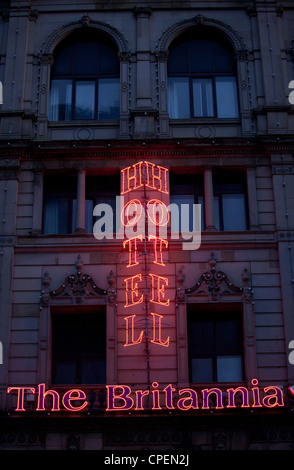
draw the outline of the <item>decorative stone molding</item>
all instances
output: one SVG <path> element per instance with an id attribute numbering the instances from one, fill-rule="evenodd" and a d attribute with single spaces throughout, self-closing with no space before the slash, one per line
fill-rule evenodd
<path id="1" fill-rule="evenodd" d="M 107 291 L 108 297 L 108 303 L 113 305 L 114 303 L 115 305 L 116 297 L 116 292 L 115 287 L 116 283 L 116 279 L 112 270 L 111 271 L 107 279 L 108 281 L 108 286 L 109 286 Z"/>
<path id="2" fill-rule="evenodd" d="M 149 7 L 139 7 L 135 6 L 133 12 L 135 16 L 139 16 L 138 15 L 150 16 L 152 12 L 152 9 Z"/>
<path id="3" fill-rule="evenodd" d="M 186 30 L 192 27 L 203 26 L 212 27 L 216 30 L 223 32 L 230 41 L 236 53 L 238 51 L 246 50 L 243 42 L 236 31 L 235 31 L 229 26 L 222 22 L 218 20 L 206 17 L 198 13 L 195 17 L 177 23 L 173 25 L 167 30 L 163 34 L 161 38 L 158 43 L 157 50 L 157 55 L 161 52 L 167 51 L 169 47 L 171 42 L 180 34 L 181 34 Z"/>
<path id="4" fill-rule="evenodd" d="M 52 299 L 53 298 L 70 298 L 77 304 L 83 303 L 84 298 L 94 298 L 98 296 L 107 296 L 107 291 L 102 289 L 98 286 L 90 275 L 82 273 L 83 265 L 80 255 L 79 255 L 76 262 L 76 268 L 77 272 L 69 275 L 57 289 L 49 291 L 49 287 L 51 283 L 51 279 L 47 273 L 45 273 L 42 283 L 43 286 L 40 298 L 41 298 L 41 306 L 47 306 Z"/>
<path id="5" fill-rule="evenodd" d="M 84 15 L 79 21 L 72 22 L 65 25 L 55 31 L 50 35 L 45 44 L 42 53 L 44 55 L 48 55 L 52 53 L 56 45 L 65 37 L 72 32 L 81 28 L 91 28 L 99 30 L 108 34 L 114 41 L 117 45 L 120 52 L 129 53 L 129 47 L 127 41 L 124 37 L 122 33 L 115 28 L 109 25 L 99 21 L 92 20 L 88 15 Z"/>
<path id="6" fill-rule="evenodd" d="M 177 302 L 181 303 L 185 301 L 185 290 L 183 286 L 183 283 L 185 279 L 185 276 L 183 272 L 184 266 L 182 266 L 178 271 L 176 278 L 177 287 L 176 300 Z"/>
<path id="7" fill-rule="evenodd" d="M 242 277 L 245 287 L 235 285 L 224 272 L 216 269 L 217 260 L 212 252 L 208 262 L 210 270 L 202 273 L 197 282 L 190 288 L 185 288 L 185 294 L 202 295 L 207 295 L 211 301 L 218 301 L 223 294 L 238 295 L 238 294 L 243 296 L 244 301 L 248 302 L 251 301 L 251 297 L 252 291 L 249 285 L 249 274 L 247 269 L 245 269 Z"/>

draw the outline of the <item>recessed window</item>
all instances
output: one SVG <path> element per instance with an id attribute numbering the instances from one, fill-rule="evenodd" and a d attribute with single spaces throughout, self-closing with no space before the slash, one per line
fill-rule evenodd
<path id="1" fill-rule="evenodd" d="M 178 119 L 203 117 L 234 118 L 239 117 L 236 71 L 232 48 L 222 37 L 200 28 L 195 32 L 191 31 L 183 35 L 172 43 L 169 53 L 168 72 L 168 92 L 169 114 L 171 119 Z"/>
<path id="2" fill-rule="evenodd" d="M 213 174 L 214 213 L 215 211 L 215 225 L 218 230 L 231 231 L 241 231 L 248 230 L 247 190 L 245 174 L 237 172 L 224 172 L 217 174 Z"/>
<path id="3" fill-rule="evenodd" d="M 243 231 L 248 230 L 248 216 L 246 176 L 242 172 L 234 171 L 214 171 L 212 175 L 213 183 L 213 194 L 210 195 L 214 202 L 214 224 L 217 230 L 224 231 Z M 186 173 L 186 174 L 171 175 L 170 180 L 170 202 L 178 207 L 178 218 L 171 215 L 171 225 L 172 231 L 176 231 L 177 224 L 181 228 L 186 226 L 186 230 L 192 231 L 196 227 L 193 227 L 193 204 L 201 204 L 201 231 L 206 228 L 204 188 L 204 180 L 203 175 Z M 184 218 L 181 214 L 185 214 Z"/>
<path id="4" fill-rule="evenodd" d="M 43 203 L 43 233 L 48 234 L 64 234 L 73 232 L 73 220 L 75 213 L 75 204 L 77 189 L 77 179 L 76 175 L 62 174 L 55 174 L 53 175 L 45 175 L 44 178 Z"/>
<path id="5" fill-rule="evenodd" d="M 243 364 L 243 345 L 242 316 L 239 308 L 232 309 L 230 306 L 217 308 L 213 306 L 203 306 L 195 304 L 188 307 L 188 347 L 189 363 L 190 381 L 194 383 L 235 382 L 239 382 L 244 379 Z"/>
<path id="6" fill-rule="evenodd" d="M 64 313 L 60 312 L 53 313 L 52 318 L 52 383 L 57 384 L 104 384 L 106 381 L 106 313 L 104 307 L 98 306 L 90 312 L 77 312 L 73 311 Z"/>
<path id="7" fill-rule="evenodd" d="M 171 210 L 171 228 L 172 232 L 191 232 L 196 229 L 197 225 L 196 220 L 197 220 L 193 210 L 193 205 L 197 204 L 201 204 L 201 230 L 204 226 L 204 188 L 203 175 L 194 174 L 170 174 L 170 198 L 171 208 L 176 205 L 177 211 Z"/>
<path id="8" fill-rule="evenodd" d="M 43 205 L 43 234 L 65 234 L 74 233 L 76 229 L 77 197 L 77 175 L 73 175 L 68 173 L 59 173 L 61 174 L 44 175 Z M 85 204 L 80 208 L 85 214 L 85 232 L 89 234 L 93 233 L 93 226 L 96 221 L 101 219 L 101 233 L 106 232 L 112 226 L 111 233 L 117 229 L 116 198 L 120 193 L 120 185 L 119 174 L 115 175 L 86 175 Z M 100 204 L 100 215 L 93 217 L 94 208 Z"/>
<path id="9" fill-rule="evenodd" d="M 117 120 L 119 116 L 120 105 L 119 84 L 119 64 L 116 47 L 108 37 L 93 33 L 81 34 L 73 33 L 54 50 L 54 63 L 51 70 L 51 83 L 49 109 L 49 121 L 92 120 Z"/>
<path id="10" fill-rule="evenodd" d="M 116 198 L 120 193 L 120 179 L 119 174 L 115 175 L 94 176 L 90 175 L 86 177 L 86 231 L 89 233 L 93 233 L 93 227 L 94 223 L 98 222 L 94 228 L 101 233 L 115 232 L 118 228 L 117 225 L 116 202 Z M 98 210 L 94 212 L 100 215 L 95 215 L 93 220 L 93 211 L 96 205 Z"/>

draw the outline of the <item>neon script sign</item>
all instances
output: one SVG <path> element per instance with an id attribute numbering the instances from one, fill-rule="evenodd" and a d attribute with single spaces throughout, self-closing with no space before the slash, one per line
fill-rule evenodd
<path id="1" fill-rule="evenodd" d="M 219 410 L 236 408 L 236 395 L 240 394 L 242 401 L 241 408 L 272 408 L 284 406 L 284 399 L 282 390 L 276 386 L 270 386 L 263 389 L 259 388 L 257 379 L 252 379 L 251 384 L 251 389 L 242 386 L 227 389 L 224 396 L 223 391 L 218 388 L 203 389 L 199 391 L 187 388 L 177 390 L 170 384 L 160 391 L 158 382 L 153 382 L 151 390 L 133 390 L 127 385 L 112 385 L 106 386 L 107 392 L 107 412 L 118 412 L 131 410 L 142 411 L 151 409 L 155 411 L 164 409 L 185 411 L 194 410 L 208 410 L 212 408 L 211 399 L 214 400 L 214 409 Z M 88 404 L 85 391 L 78 389 L 72 389 L 68 391 L 61 397 L 57 390 L 46 390 L 45 384 L 38 384 L 38 391 L 33 387 L 10 387 L 6 390 L 8 394 L 16 392 L 17 396 L 17 405 L 14 411 L 25 412 L 25 396 L 27 392 L 37 396 L 36 412 L 49 411 L 57 412 L 61 411 L 78 412 L 84 411 Z M 47 398 L 50 405 L 48 407 Z M 265 395 L 261 396 L 262 391 Z"/>

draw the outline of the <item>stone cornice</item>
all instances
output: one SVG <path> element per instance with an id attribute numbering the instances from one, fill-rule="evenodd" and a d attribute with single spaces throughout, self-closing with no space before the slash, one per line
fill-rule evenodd
<path id="1" fill-rule="evenodd" d="M 117 141 L 112 142 L 92 141 L 87 143 L 75 142 L 45 142 L 36 143 L 28 142 L 0 141 L 0 159 L 11 158 L 26 161 L 39 160 L 61 160 L 66 161 L 84 159 L 90 160 L 119 159 L 145 159 L 152 158 L 163 159 L 178 158 L 180 163 L 181 158 L 191 157 L 195 158 L 208 157 L 223 158 L 269 157 L 271 153 L 281 153 L 294 154 L 294 140 L 283 140 L 283 136 L 277 136 L 256 140 L 243 140 L 229 143 L 220 139 L 201 139 L 174 141 L 159 141 L 155 142 L 148 139 L 140 141 L 126 143 Z"/>

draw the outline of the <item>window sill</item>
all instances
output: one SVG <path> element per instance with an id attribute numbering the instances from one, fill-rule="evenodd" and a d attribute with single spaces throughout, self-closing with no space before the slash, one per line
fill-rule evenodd
<path id="1" fill-rule="evenodd" d="M 219 124 L 223 125 L 224 124 L 240 124 L 241 122 L 240 117 L 236 118 L 227 118 L 207 117 L 201 117 L 197 118 L 191 118 L 177 119 L 171 118 L 169 119 L 170 123 L 170 125 L 175 124 L 186 124 L 184 125 L 191 124 L 212 124 L 214 125 Z"/>
<path id="2" fill-rule="evenodd" d="M 77 127 L 102 126 L 118 126 L 119 124 L 119 120 L 98 120 L 92 119 L 94 120 L 84 120 L 62 121 L 48 121 L 48 127 Z"/>

